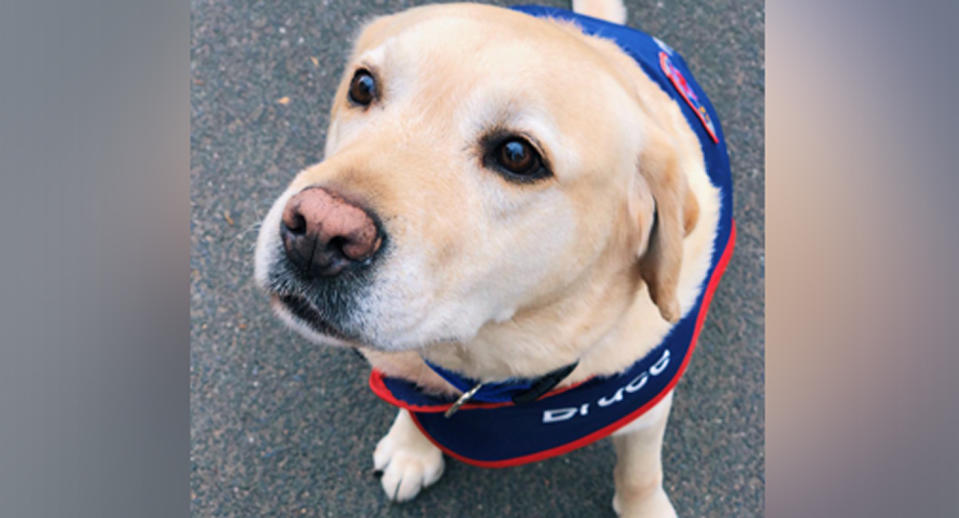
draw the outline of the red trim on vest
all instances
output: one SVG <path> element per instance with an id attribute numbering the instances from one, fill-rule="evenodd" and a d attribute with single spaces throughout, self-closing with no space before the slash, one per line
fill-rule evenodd
<path id="1" fill-rule="evenodd" d="M 733 253 L 736 231 L 735 220 L 732 220 L 727 245 L 706 287 L 690 346 L 680 367 L 671 381 L 659 394 L 644 405 L 615 422 L 586 436 L 561 446 L 528 455 L 500 461 L 484 461 L 467 458 L 448 449 L 433 439 L 422 426 L 414 413 L 410 413 L 412 420 L 424 435 L 438 448 L 450 456 L 468 464 L 489 468 L 498 468 L 515 466 L 542 460 L 569 452 L 592 443 L 609 435 L 642 415 L 656 404 L 675 387 L 684 372 L 693 353 L 713 295 Z M 370 382 L 371 388 L 380 396 L 395 405 L 416 411 L 437 412 L 445 410 L 448 405 L 443 406 L 443 410 L 419 410 L 396 400 L 382 384 L 382 373 L 378 378 L 381 391 L 374 387 L 374 379 L 371 374 Z M 498 404 L 476 404 L 476 407 L 491 408 L 508 405 L 513 403 L 502 403 Z M 469 408 L 469 403 L 462 408 Z M 563 388 L 569 390 L 573 386 Z M 388 398 L 383 396 L 389 394 Z"/>

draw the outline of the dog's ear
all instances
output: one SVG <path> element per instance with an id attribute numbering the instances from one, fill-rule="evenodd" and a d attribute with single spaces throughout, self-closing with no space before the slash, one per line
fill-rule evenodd
<path id="1" fill-rule="evenodd" d="M 676 143 L 666 132 L 659 128 L 650 128 L 646 143 L 639 159 L 639 174 L 651 194 L 654 212 L 648 237 L 638 250 L 640 273 L 647 286 L 651 299 L 658 307 L 663 318 L 673 323 L 679 320 L 681 313 L 677 292 L 683 254 L 683 238 L 693 230 L 698 219 L 699 205 L 688 184 L 686 176 L 680 167 Z"/>

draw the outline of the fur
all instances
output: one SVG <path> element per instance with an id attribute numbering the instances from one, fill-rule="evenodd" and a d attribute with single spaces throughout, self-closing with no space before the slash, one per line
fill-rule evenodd
<path id="1" fill-rule="evenodd" d="M 334 98 L 324 160 L 298 174 L 264 219 L 256 251 L 256 281 L 269 291 L 278 288 L 269 275 L 284 258 L 277 230 L 285 200 L 307 186 L 320 185 L 356 201 L 378 214 L 389 236 L 389 247 L 342 325 L 358 339 L 337 340 L 319 334 L 276 305 L 284 319 L 316 343 L 357 347 L 385 375 L 413 380 L 431 392 L 455 391 L 423 364 L 422 357 L 472 378 L 492 381 L 513 377 L 535 377 L 579 359 L 579 365 L 563 384 L 623 370 L 654 347 L 693 304 L 706 271 L 718 220 L 719 194 L 708 179 L 697 139 L 675 104 L 612 42 L 584 35 L 573 26 L 481 4 L 446 4 L 417 8 L 372 20 L 359 35 Z M 616 473 L 618 511 L 631 516 L 667 516 L 672 509 L 662 489 L 659 451 L 671 397 L 613 438 L 621 458 Z M 401 414 L 377 451 L 376 466 L 387 471 L 383 488 L 397 501 L 410 498 L 442 472 L 442 455 Z M 541 150 L 554 176 L 530 183 L 512 183 L 483 166 L 479 146 L 484 134 L 503 128 L 529 137 Z M 359 66 L 376 76 L 381 98 L 367 109 L 358 109 L 347 100 L 348 83 Z M 587 14 L 622 22 L 626 17 L 620 1 L 586 1 L 573 3 Z"/>

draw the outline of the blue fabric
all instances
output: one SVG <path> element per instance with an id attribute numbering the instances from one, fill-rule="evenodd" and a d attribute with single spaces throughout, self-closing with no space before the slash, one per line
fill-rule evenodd
<path id="1" fill-rule="evenodd" d="M 473 395 L 470 401 L 496 403 L 512 401 L 513 395 L 529 390 L 536 380 L 511 380 L 495 383 L 484 383 L 480 390 Z M 475 387 L 478 382 L 464 377 L 454 372 L 426 360 L 427 365 L 435 372 L 456 388 L 462 392 L 466 392 Z"/>
<path id="2" fill-rule="evenodd" d="M 671 330 L 662 343 L 624 372 L 610 377 L 592 379 L 581 385 L 522 405 L 467 405 L 447 419 L 441 412 L 455 400 L 427 395 L 406 380 L 383 378 L 384 385 L 393 397 L 411 410 L 413 418 L 430 439 L 448 453 L 467 462 L 483 466 L 499 466 L 525 463 L 560 454 L 598 439 L 634 419 L 651 407 L 674 385 L 686 364 L 697 329 L 697 321 L 707 293 L 706 287 L 716 272 L 733 232 L 731 178 L 724 137 L 716 113 L 682 58 L 666 45 L 640 31 L 556 8 L 521 5 L 513 9 L 535 16 L 574 21 L 588 34 L 600 36 L 614 41 L 633 58 L 645 73 L 676 101 L 701 144 L 707 172 L 714 185 L 721 190 L 720 218 L 709 270 L 695 305 Z M 530 381 L 506 380 L 474 400 L 496 403 L 507 401 L 514 391 L 528 389 Z M 448 379 L 462 391 L 471 389 L 470 381 L 447 371 Z M 674 76 L 672 81 L 663 66 Z"/>

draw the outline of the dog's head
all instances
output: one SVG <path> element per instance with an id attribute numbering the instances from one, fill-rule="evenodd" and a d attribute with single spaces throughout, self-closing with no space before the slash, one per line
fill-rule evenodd
<path id="1" fill-rule="evenodd" d="M 256 248 L 256 280 L 272 294 L 274 308 L 287 323 L 318 342 L 403 350 L 443 341 L 466 342 L 485 326 L 497 326 L 529 308 L 543 308 L 573 294 L 570 287 L 586 278 L 604 282 L 647 282 L 652 297 L 668 321 L 680 316 L 675 292 L 685 230 L 695 221 L 696 206 L 677 164 L 672 136 L 651 113 L 632 77 L 610 58 L 614 44 L 585 37 L 576 28 L 499 8 L 471 5 L 447 5 L 419 8 L 373 21 L 359 36 L 334 99 L 323 161 L 301 172 L 277 200 L 264 220 Z"/>

